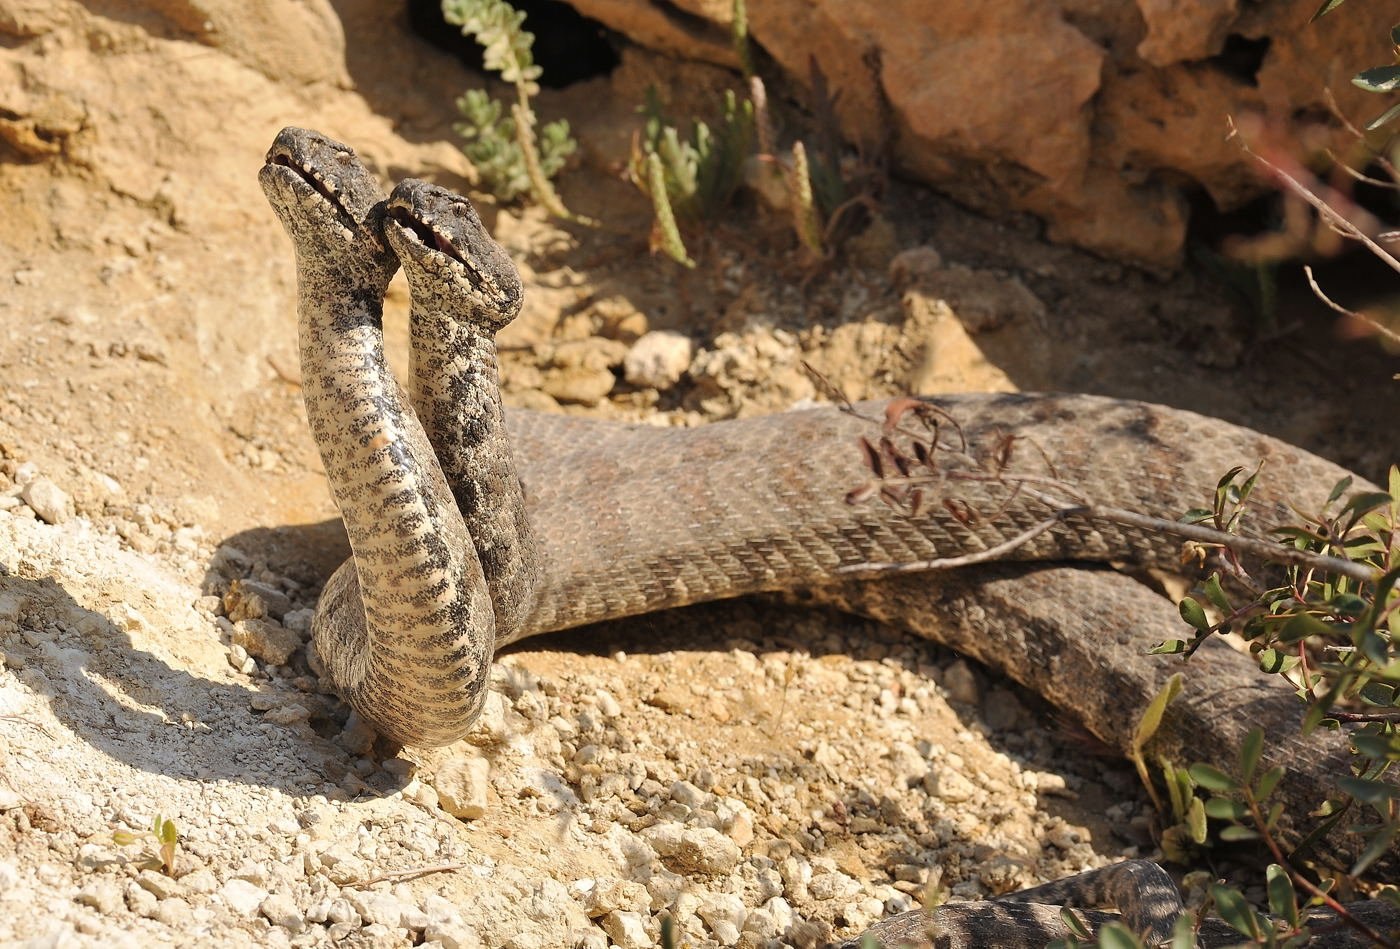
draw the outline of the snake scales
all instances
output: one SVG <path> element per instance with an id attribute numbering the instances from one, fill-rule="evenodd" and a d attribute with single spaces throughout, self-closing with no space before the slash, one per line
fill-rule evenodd
<path id="1" fill-rule="evenodd" d="M 1125 749 L 1142 705 L 1173 668 L 1143 651 L 1180 622 L 1167 601 L 1119 573 L 1093 565 L 1175 566 L 1180 542 L 1090 518 L 1067 519 L 1009 554 L 1021 563 L 882 579 L 851 579 L 874 562 L 918 562 L 992 547 L 1044 518 L 1049 508 L 993 479 L 957 482 L 958 498 L 989 516 L 971 521 L 939 506 L 914 519 L 877 504 L 848 506 L 844 494 L 867 476 L 854 444 L 870 422 L 831 408 L 681 430 L 629 426 L 501 409 L 493 335 L 517 313 L 523 292 L 516 271 L 463 198 L 410 178 L 386 200 L 349 148 L 313 132 L 287 128 L 275 141 L 259 180 L 294 244 L 299 275 L 299 331 L 306 411 L 354 554 L 329 579 L 313 624 L 313 641 L 341 695 L 385 736 L 404 743 L 443 744 L 462 736 L 480 711 L 493 650 L 525 636 L 664 608 L 759 592 L 779 592 L 853 609 L 944 642 L 1014 676 L 1076 714 L 1107 743 Z M 1010 433 L 1052 455 L 1057 476 L 1106 505 L 1173 515 L 1207 498 L 1220 471 L 1263 458 L 1270 476 L 1255 494 L 1256 523 L 1277 523 L 1287 516 L 1286 498 L 1319 499 L 1345 472 L 1326 461 L 1247 429 L 1164 407 L 1085 396 L 994 395 L 936 399 L 973 445 L 994 452 Z M 1247 660 L 1211 642 L 1159 735 L 1161 754 L 1229 766 L 1247 729 L 1260 721 L 1294 734 L 1297 713 L 1288 692 L 1261 681 Z M 404 393 L 385 366 L 380 318 L 384 288 L 402 263 L 412 291 L 410 392 Z M 1345 753 L 1338 742 L 1329 748 L 1286 746 L 1277 755 L 1291 770 L 1281 792 L 1292 809 L 1310 809 Z M 1029 924 L 1018 916 L 1000 937 L 975 927 L 966 945 L 1021 945 Z M 1025 945 L 1043 944 L 1054 932 L 1036 930 Z"/>

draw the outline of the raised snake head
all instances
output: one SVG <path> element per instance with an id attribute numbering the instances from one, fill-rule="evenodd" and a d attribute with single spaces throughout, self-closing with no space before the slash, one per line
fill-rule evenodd
<path id="1" fill-rule="evenodd" d="M 404 267 L 417 303 L 431 298 L 441 312 L 484 333 L 493 334 L 517 316 L 523 299 L 523 288 L 516 267 L 502 248 L 494 241 L 467 199 L 440 186 L 410 178 L 399 183 L 388 200 L 384 232 Z"/>
<path id="2" fill-rule="evenodd" d="M 329 272 L 339 279 L 383 290 L 399 262 L 383 241 L 381 223 L 384 217 L 383 196 L 376 181 L 351 148 L 313 130 L 288 127 L 279 132 L 267 154 L 258 178 L 267 198 L 293 242 L 303 272 Z"/>

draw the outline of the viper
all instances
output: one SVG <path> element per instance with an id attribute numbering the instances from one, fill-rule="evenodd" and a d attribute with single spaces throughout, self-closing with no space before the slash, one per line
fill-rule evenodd
<path id="1" fill-rule="evenodd" d="M 406 179 L 386 198 L 351 148 L 314 132 L 290 128 L 278 134 L 259 177 L 291 240 L 297 261 L 299 345 L 306 412 L 353 554 L 328 580 L 312 624 L 313 644 L 340 695 L 385 737 L 407 744 L 441 745 L 463 736 L 481 709 L 494 650 L 527 636 L 708 600 L 767 592 L 840 606 L 943 642 L 1015 678 L 1076 715 L 1105 742 L 1126 751 L 1142 707 L 1175 669 L 1146 649 L 1180 621 L 1168 600 L 1114 567 L 1176 569 L 1180 541 L 1086 513 L 1062 516 L 1044 495 L 977 469 L 937 486 L 957 497 L 916 517 L 883 504 L 848 504 L 849 489 L 870 477 L 857 444 L 886 409 L 878 404 L 810 409 L 683 430 L 619 424 L 502 408 L 494 336 L 518 313 L 524 293 L 516 270 L 465 198 L 425 182 Z M 1253 496 L 1251 530 L 1260 537 L 1289 516 L 1289 501 L 1320 499 L 1346 472 L 1323 459 L 1246 428 L 1159 405 L 1081 395 L 998 394 L 931 398 L 919 402 L 955 424 L 959 457 L 1004 456 L 1008 443 L 1034 445 L 1059 482 L 1100 504 L 1172 517 L 1210 497 L 1221 471 L 1264 460 L 1269 474 Z M 1198 654 L 1187 692 L 1167 713 L 1156 748 L 1169 758 L 1232 766 L 1246 731 L 1260 723 L 1273 735 L 1297 735 L 1297 700 L 1223 643 L 1211 641 Z M 1113 903 L 1153 939 L 1164 940 L 1182 905 L 1170 880 L 1154 865 L 1136 861 L 1031 892 L 1031 901 Z M 1347 765 L 1344 740 L 1285 741 L 1269 759 L 1289 768 L 1278 794 L 1289 812 L 1307 813 Z M 965 903 L 945 919 L 953 945 L 1041 945 L 1054 936 L 1053 921 L 999 902 L 980 914 Z M 382 298 L 399 265 L 412 290 L 410 380 L 406 392 L 390 373 L 383 355 Z M 915 565 L 1004 549 L 1007 563 L 889 576 L 882 565 Z M 886 933 L 929 922 L 921 916 L 883 924 Z"/>

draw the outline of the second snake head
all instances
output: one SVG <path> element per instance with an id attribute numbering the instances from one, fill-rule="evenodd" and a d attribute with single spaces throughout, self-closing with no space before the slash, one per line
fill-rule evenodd
<path id="1" fill-rule="evenodd" d="M 502 247 L 493 240 L 468 199 L 439 186 L 412 178 L 401 181 L 388 199 L 384 230 L 389 244 L 398 255 L 416 300 L 429 297 L 438 302 L 450 318 L 472 325 L 481 332 L 494 333 L 510 322 L 519 312 L 523 299 L 523 287 L 515 266 Z"/>

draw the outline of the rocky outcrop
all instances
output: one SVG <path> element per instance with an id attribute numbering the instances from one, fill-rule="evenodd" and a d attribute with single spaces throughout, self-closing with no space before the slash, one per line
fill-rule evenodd
<path id="1" fill-rule="evenodd" d="M 1187 225 L 1187 196 L 1202 190 L 1222 209 L 1234 208 L 1262 190 L 1238 148 L 1226 141 L 1226 116 L 1255 111 L 1305 124 L 1295 135 L 1311 147 L 1341 137 L 1323 108 L 1324 89 L 1333 89 L 1346 112 L 1369 119 L 1381 102 L 1349 85 L 1352 73 L 1384 60 L 1391 12 L 1381 4 L 1354 4 L 1312 25 L 1313 1 L 1241 5 L 1238 0 L 1137 0 L 1134 4 L 1089 0 L 999 0 L 989 3 L 944 4 L 915 0 L 767 0 L 748 5 L 751 38 L 796 81 L 808 82 L 814 59 L 839 95 L 835 108 L 851 140 L 877 143 L 889 132 L 896 168 L 982 210 L 1029 210 L 1045 219 L 1051 237 L 1115 256 L 1167 267 L 1178 262 Z M 737 65 L 728 35 L 731 0 L 569 0 L 573 6 L 644 45 L 724 65 Z"/>

